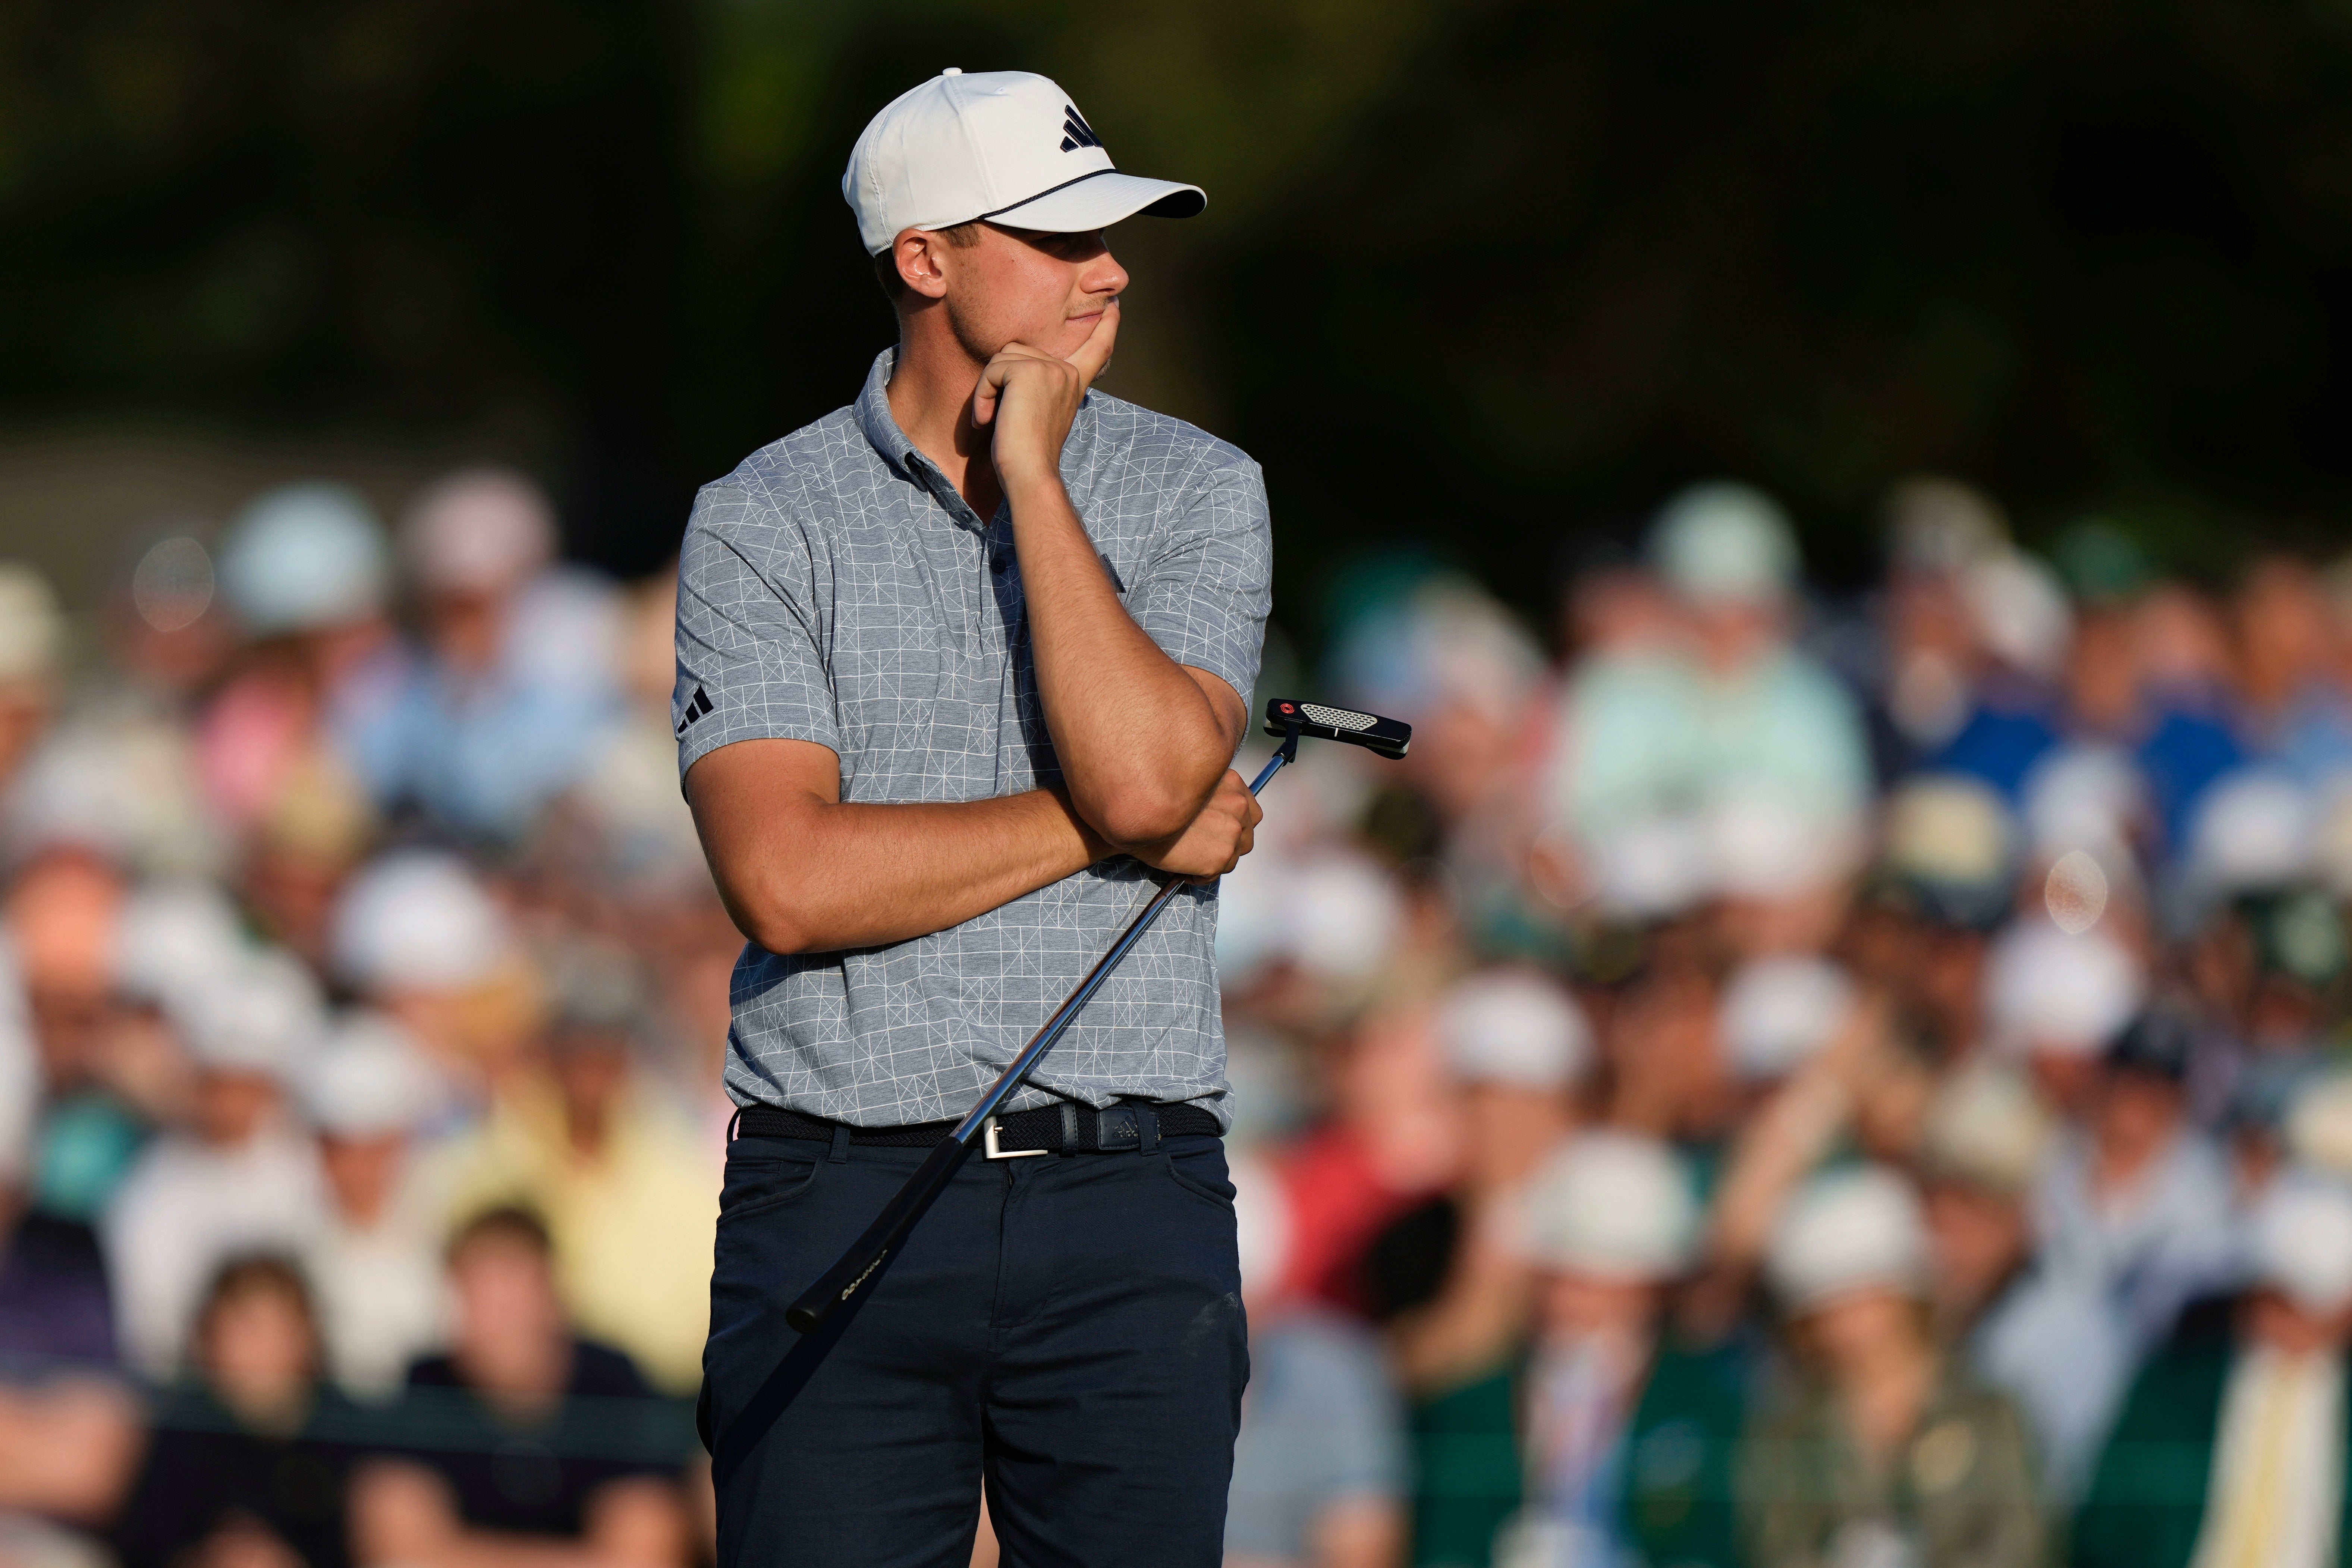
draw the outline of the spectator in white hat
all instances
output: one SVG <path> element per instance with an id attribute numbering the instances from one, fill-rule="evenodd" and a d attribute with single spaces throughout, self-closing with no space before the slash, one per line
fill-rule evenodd
<path id="1" fill-rule="evenodd" d="M 495 1022 L 502 1009 L 492 1004 L 496 993 L 521 982 L 519 952 L 507 915 L 469 865 L 455 855 L 429 850 L 404 850 L 380 856 L 345 884 L 332 918 L 329 947 L 335 974 L 367 1003 L 401 1024 L 443 1074 L 478 1090 L 491 1062 L 486 1056 L 513 1041 L 486 1032 L 486 1020 Z"/>
<path id="2" fill-rule="evenodd" d="M 2034 1568 L 2049 1551 L 2026 1423 L 2007 1396 L 1979 1385 L 1962 1364 L 1939 1353 L 1927 1321 L 1933 1263 L 1918 1197 L 1903 1178 L 1880 1166 L 1841 1169 L 1819 1176 L 1791 1198 L 1774 1233 L 1768 1270 L 1811 1378 L 1789 1395 L 1752 1434 L 1742 1459 L 1742 1499 L 1754 1568 L 1791 1568 L 1818 1563 L 1904 1563 L 1938 1568 L 1992 1563 Z"/>
<path id="3" fill-rule="evenodd" d="M 206 704 L 196 730 L 196 766 L 208 804 L 233 829 L 247 829 L 278 808 L 287 792 L 317 789 L 321 780 L 356 795 L 356 731 L 392 690 L 402 658 L 385 612 L 392 589 L 389 551 L 373 508 L 355 489 L 335 483 L 311 482 L 279 486 L 252 500 L 233 522 L 221 552 L 218 577 L 225 601 L 249 643 L 230 677 Z"/>
<path id="4" fill-rule="evenodd" d="M 300 1099 L 316 1133 L 326 1200 L 319 1227 L 308 1239 L 301 1257 L 313 1293 L 328 1371 L 345 1393 L 361 1401 L 382 1402 L 397 1395 L 411 1360 L 441 1346 L 446 1325 L 446 1284 L 433 1235 L 403 1197 L 415 1130 L 433 1113 L 440 1084 L 404 1032 L 383 1017 L 362 1013 L 343 1019 L 300 1075 Z"/>
<path id="5" fill-rule="evenodd" d="M 1477 1131 L 1511 1145 L 1516 1153 L 1507 1157 L 1518 1164 L 1528 1149 L 1544 1149 L 1561 1129 L 1569 1093 L 1588 1069 L 1592 1047 L 1590 1029 L 1578 1004 L 1554 983 L 1532 972 L 1499 969 L 1478 974 L 1455 985 L 1440 1002 L 1436 1028 L 1452 1071 L 1476 1109 Z"/>
<path id="6" fill-rule="evenodd" d="M 2184 1084 L 2196 1030 L 2192 1018 L 2168 1002 L 2142 1011 L 2101 1054 L 2081 1113 L 2063 1128 L 2036 1181 L 2032 1207 L 2043 1269 L 2054 1279 L 2095 1290 L 2111 1302 L 2133 1360 L 2163 1338 L 2183 1303 L 2223 1282 L 2233 1265 L 2235 1185 L 2226 1156 L 2188 1117 Z"/>
<path id="7" fill-rule="evenodd" d="M 1652 565 L 1678 604 L 1687 635 L 1679 648 L 1643 647 L 1601 657 L 1573 676 L 1553 786 L 1557 807 L 1590 848 L 1605 848 L 1616 830 L 1662 810 L 1703 809 L 1727 791 L 1778 795 L 1835 824 L 1855 821 L 1868 796 L 1868 761 L 1855 705 L 1834 677 L 1789 643 L 1789 619 L 1800 560 L 1795 538 L 1783 511 L 1767 497 L 1745 486 L 1712 482 L 1684 490 L 1662 509 L 1648 539 Z"/>
<path id="8" fill-rule="evenodd" d="M 294 1250 L 313 1229 L 322 1208 L 316 1152 L 286 1113 L 285 1083 L 320 1043 L 326 1024 L 316 987 L 297 961 L 281 951 L 252 953 L 173 1007 L 173 1020 L 197 1069 L 188 1126 L 164 1134 L 148 1146 L 112 1199 L 103 1227 L 126 1360 L 143 1375 L 165 1380 L 176 1373 L 195 1306 L 215 1269 L 230 1256 L 266 1249 Z"/>
<path id="9" fill-rule="evenodd" d="M 1864 996 L 1842 967 L 1823 958 L 1789 956 L 1744 964 L 1726 979 L 1714 1023 L 1721 1051 L 1742 1090 L 1744 1115 L 1717 1185 L 1710 1211 L 1709 1251 L 1718 1268 L 1711 1282 L 1719 1291 L 1742 1290 L 1765 1251 L 1771 1230 L 1791 1191 L 1843 1145 L 1857 1140 L 1866 1149 L 1907 1153 L 1931 1079 L 1929 1067 L 1895 1028 L 1885 997 Z M 1715 1306 L 1725 1311 L 1736 1303 L 1727 1294 Z"/>
<path id="10" fill-rule="evenodd" d="M 1673 497 L 1654 523 L 1648 548 L 1657 571 L 1682 605 L 1696 639 L 1698 781 L 1708 798 L 1732 789 L 1780 793 L 1809 810 L 1834 818 L 1857 813 L 1868 791 L 1867 763 L 1858 713 L 1844 688 L 1820 664 L 1794 647 L 1789 636 L 1800 567 L 1800 553 L 1787 516 L 1772 499 L 1747 486 L 1718 482 L 1696 485 Z"/>
<path id="11" fill-rule="evenodd" d="M 1492 969 L 1463 978 L 1440 998 L 1430 1025 L 1445 1075 L 1434 1087 L 1449 1111 L 1455 1166 L 1444 1188 L 1398 1216 L 1370 1240 L 1362 1270 L 1375 1315 L 1386 1322 L 1399 1377 L 1416 1404 L 1415 1437 L 1424 1466 L 1458 1441 L 1499 1445 L 1487 1450 L 1507 1478 L 1510 1394 L 1533 1315 L 1533 1279 L 1526 1249 L 1517 1242 L 1526 1186 L 1576 1122 L 1575 1091 L 1589 1069 L 1592 1049 L 1588 1023 L 1575 1000 L 1548 977 L 1528 969 Z M 1455 1547 L 1430 1548 L 1427 1542 L 1474 1542 L 1482 1552 L 1508 1510 L 1475 1497 L 1426 1505 L 1415 1521 L 1414 1538 L 1443 1557 Z"/>
<path id="12" fill-rule="evenodd" d="M 558 544 L 555 518 L 544 495 L 528 479 L 512 470 L 481 467 L 456 471 L 434 482 L 414 499 L 402 522 L 401 549 L 412 579 L 441 615 L 470 622 L 464 630 L 446 629 L 449 655 L 474 668 L 488 664 L 497 652 L 497 625 L 471 625 L 502 606 L 499 601 L 521 589 L 554 560 Z M 472 601 L 462 605 L 449 601 L 460 596 Z"/>
<path id="13" fill-rule="evenodd" d="M 1724 1049 L 1733 1071 L 1746 1083 L 1764 1085 L 1785 1079 L 1832 1043 L 1852 1020 L 1857 998 L 1852 980 L 1840 966 L 1818 957 L 1790 956 L 1759 959 L 1740 967 L 1727 981 L 1718 1006 Z"/>
<path id="14" fill-rule="evenodd" d="M 1717 790 L 1705 816 L 1709 890 L 1716 902 L 1714 925 L 1722 944 L 1736 956 L 1753 959 L 1821 952 L 1838 937 L 1847 912 L 1850 875 L 1857 867 L 1864 839 L 1855 813 L 1833 807 L 1827 810 L 1780 789 L 1737 786 Z"/>
<path id="15" fill-rule="evenodd" d="M 131 891 L 113 930 L 113 966 L 117 989 L 142 1003 L 165 1009 L 188 1006 L 215 977 L 248 958 L 251 951 L 235 906 L 211 883 L 188 879 L 144 883 Z"/>
<path id="16" fill-rule="evenodd" d="M 1251 1376 L 1236 1444 L 1225 1535 L 1225 1568 L 1393 1568 L 1405 1540 L 1408 1462 L 1402 1403 L 1378 1339 L 1357 1321 L 1286 1291 L 1289 1204 L 1280 1177 L 1261 1161 L 1238 1153 L 1231 1164 L 1243 1291 L 1250 1325 Z"/>
<path id="17" fill-rule="evenodd" d="M 1497 968 L 1460 980 L 1438 1003 L 1434 1026 L 1458 1104 L 1460 1164 L 1446 1192 L 1402 1218 L 1372 1244 L 1371 1260 L 1384 1309 L 1397 1315 L 1391 1330 L 1401 1373 L 1409 1386 L 1424 1395 L 1490 1375 L 1507 1360 L 1524 1332 L 1529 1299 L 1524 1261 L 1504 1235 L 1522 1189 L 1574 1123 L 1573 1091 L 1588 1069 L 1592 1049 L 1589 1026 L 1576 1002 L 1556 984 L 1533 972 Z"/>
<path id="18" fill-rule="evenodd" d="M 1581 1134 L 1550 1159 L 1528 1191 L 1522 1243 L 1537 1272 L 1538 1298 L 1533 1348 L 1521 1382 L 1517 1441 L 1528 1497 L 1496 1559 L 1505 1568 L 1553 1568 L 1565 1563 L 1640 1562 L 1728 1566 L 1740 1561 L 1731 1497 L 1737 1443 L 1746 1416 L 1742 1370 L 1728 1349 L 1687 1341 L 1667 1320 L 1668 1292 L 1695 1262 L 1700 1218 L 1686 1173 L 1666 1145 L 1634 1134 L 1604 1131 Z"/>
<path id="19" fill-rule="evenodd" d="M 420 603 L 427 655 L 364 732 L 362 747 L 370 782 L 383 804 L 411 800 L 461 831 L 512 838 L 527 831 L 543 806 L 574 781 L 608 723 L 618 716 L 625 610 L 614 586 L 592 572 L 554 565 L 558 541 L 554 515 L 544 495 L 524 476 L 501 468 L 472 468 L 450 474 L 423 490 L 401 521 L 401 550 Z"/>
<path id="20" fill-rule="evenodd" d="M 2055 1132 L 2052 1117 L 2022 1074 L 2009 1063 L 1980 1056 L 1963 1064 L 1944 1080 L 1926 1111 L 1919 1158 L 1935 1268 L 1934 1303 L 1939 1324 L 1949 1337 L 1964 1333 L 1981 1320 L 2031 1255 L 2032 1241 L 2025 1201 Z"/>
<path id="21" fill-rule="evenodd" d="M 1897 483 L 1882 502 L 1891 568 L 1882 615 L 1885 652 L 1880 692 L 1899 762 L 1940 747 L 1958 733 L 1970 716 L 1982 642 L 1968 591 L 1970 573 L 1981 564 L 2000 559 L 2009 547 L 2009 525 L 1997 504 L 1961 481 L 1925 475 Z"/>
<path id="22" fill-rule="evenodd" d="M 1454 572 L 1430 571 L 1394 591 L 1374 596 L 1339 627 L 1327 664 L 1340 698 L 1413 725 L 1417 741 L 1402 773 L 1425 795 L 1445 823 L 1459 824 L 1496 804 L 1513 777 L 1513 752 L 1543 676 L 1543 654 L 1512 613 L 1478 584 Z"/>
<path id="23" fill-rule="evenodd" d="M 1948 609 L 1958 610 L 1963 657 L 1957 668 L 1911 664 L 1909 682 L 1894 692 L 1895 714 L 1929 721 L 1907 730 L 1922 761 L 1937 771 L 1976 777 L 2012 799 L 2026 769 L 2054 743 L 2055 684 L 2063 668 L 2074 629 L 2071 611 L 2056 574 L 2039 559 L 2010 548 L 2005 540 L 1965 561 L 1955 561 L 1935 583 Z"/>
<path id="24" fill-rule="evenodd" d="M 221 552 L 219 580 L 229 607 L 248 636 L 272 638 L 320 632 L 360 624 L 382 614 L 390 597 L 390 561 L 380 522 L 365 498 L 346 485 L 308 481 L 270 490 L 250 501 L 232 524 Z"/>
<path id="25" fill-rule="evenodd" d="M 2032 1189 L 2056 1133 L 2055 1123 L 2022 1073 L 2009 1062 L 1979 1054 L 1947 1079 L 1927 1108 L 1919 1158 L 1933 1261 L 1934 1311 L 1939 1336 L 1989 1384 L 2009 1394 L 2029 1417 L 2045 1469 L 2045 1494 L 2054 1507 L 2072 1506 L 2083 1484 L 2133 1367 L 2126 1336 L 2106 1291 L 2038 1268 L 2030 1206 Z"/>
<path id="26" fill-rule="evenodd" d="M 2072 936 L 2051 925 L 2027 919 L 2013 925 L 1995 942 L 1987 958 L 1983 977 L 1987 1027 L 1994 1043 L 2024 1061 L 2047 1099 L 2069 1115 L 2083 1111 L 2098 1082 L 2100 1056 L 2137 1014 L 2145 991 L 2139 962 L 2117 942 L 2096 928 Z"/>
<path id="27" fill-rule="evenodd" d="M 2021 866 L 2018 827 L 2000 795 L 1980 779 L 1954 774 L 1920 774 L 1897 783 L 1882 803 L 1878 860 L 1870 880 L 1866 918 L 1858 928 L 1857 964 L 1875 983 L 1887 988 L 1941 1055 L 1957 1056 L 1979 1046 L 1984 1034 L 1985 976 L 1991 936 L 2013 909 Z"/>
<path id="28" fill-rule="evenodd" d="M 2345 1546 L 2341 1514 L 2352 1482 L 2352 1450 L 2347 1443 L 2347 1345 L 2352 1345 L 2352 1193 L 2339 1177 L 2294 1169 L 2275 1179 L 2255 1203 L 2245 1226 L 2252 1278 L 2242 1294 L 2216 1298 L 2186 1313 L 2173 1337 L 2141 1372 L 2116 1422 L 2090 1493 L 2072 1529 L 2074 1561 L 2084 1568 L 2182 1568 L 2207 1563 L 2273 1568 L 2337 1562 Z"/>

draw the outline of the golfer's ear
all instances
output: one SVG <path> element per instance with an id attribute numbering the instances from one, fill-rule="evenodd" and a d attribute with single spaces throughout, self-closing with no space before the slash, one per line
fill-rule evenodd
<path id="1" fill-rule="evenodd" d="M 894 245 L 894 257 L 900 276 L 909 291 L 929 298 L 942 298 L 947 287 L 946 242 L 937 234 L 910 228 L 898 235 Z"/>

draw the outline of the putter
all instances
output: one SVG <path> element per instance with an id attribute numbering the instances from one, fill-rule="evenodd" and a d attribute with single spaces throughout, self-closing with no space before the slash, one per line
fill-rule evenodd
<path id="1" fill-rule="evenodd" d="M 1110 973 L 1191 879 L 1177 876 L 1162 886 L 948 1136 L 941 1141 L 887 1204 L 866 1231 L 786 1311 L 787 1322 L 804 1336 L 816 1333 L 866 1290 L 962 1164 L 1001 1105 L 1021 1084 Z M 1405 757 L 1412 729 L 1403 722 L 1325 705 L 1276 697 L 1266 705 L 1265 731 L 1283 743 L 1249 787 L 1256 795 L 1281 768 L 1294 760 L 1300 738 L 1328 739 L 1361 746 L 1392 760 Z"/>

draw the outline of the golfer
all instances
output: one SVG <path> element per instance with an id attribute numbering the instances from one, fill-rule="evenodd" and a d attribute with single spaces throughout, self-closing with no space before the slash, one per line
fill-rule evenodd
<path id="1" fill-rule="evenodd" d="M 1247 1356 L 1222 1132 L 1228 1119 L 1213 946 L 1214 879 L 1249 851 L 1259 808 L 1230 765 L 1243 736 L 1268 602 L 1269 528 L 1259 470 L 1241 451 L 1093 388 L 1116 343 L 1127 277 L 1103 236 L 1121 218 L 1200 212 L 1198 188 L 1121 173 L 1068 95 L 1040 75 L 947 71 L 889 103 L 857 140 L 842 185 L 898 325 L 851 404 L 757 452 L 698 496 L 682 549 L 673 716 L 686 789 L 722 897 L 750 942 L 734 969 L 726 1083 L 741 1108 L 728 1162 L 713 1281 L 704 1413 L 719 1455 L 720 1563 L 938 1567 L 965 1563 L 983 1493 L 1011 1564 L 1215 1564 Z M 1169 874 L 1195 880 L 1087 1006 L 903 1248 L 800 1396 L 774 1421 L 730 1424 L 795 1340 L 783 1312 L 864 1228 Z"/>

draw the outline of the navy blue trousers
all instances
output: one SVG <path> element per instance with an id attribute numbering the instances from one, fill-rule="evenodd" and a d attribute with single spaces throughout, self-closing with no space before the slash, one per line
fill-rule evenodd
<path id="1" fill-rule="evenodd" d="M 1006 1568 L 1214 1567 L 1220 1561 L 1233 1448 L 1248 1364 L 1231 1196 L 1221 1142 L 1199 1135 L 1162 1139 L 1155 1150 L 987 1161 L 975 1152 L 818 1361 L 783 1319 L 784 1309 L 873 1218 L 925 1151 L 739 1137 L 730 1148 L 716 1249 L 702 1419 L 714 1448 L 720 1568 L 966 1568 L 983 1485 Z"/>

